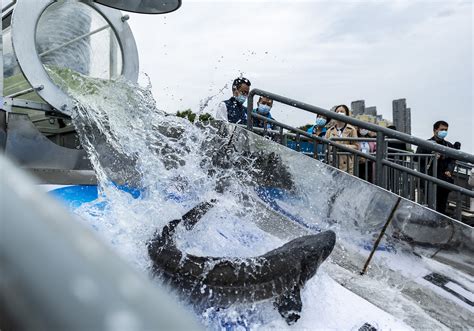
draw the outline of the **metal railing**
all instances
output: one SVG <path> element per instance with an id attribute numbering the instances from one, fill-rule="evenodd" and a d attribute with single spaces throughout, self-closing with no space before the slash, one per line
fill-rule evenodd
<path id="1" fill-rule="evenodd" d="M 312 142 L 315 146 L 321 143 L 324 153 L 313 153 L 313 157 L 339 168 L 339 161 L 344 158 L 351 158 L 354 165 L 353 173 L 358 173 L 362 163 L 364 168 L 364 179 L 368 180 L 370 171 L 372 172 L 372 182 L 399 195 L 435 209 L 436 203 L 436 190 L 437 186 L 443 187 L 453 192 L 456 197 L 456 210 L 454 215 L 458 220 L 462 220 L 461 199 L 474 198 L 474 190 L 455 183 L 450 183 L 429 174 L 428 168 L 432 174 L 437 174 L 437 153 L 445 155 L 456 160 L 457 168 L 470 169 L 474 163 L 474 155 L 470 154 L 400 132 L 336 113 L 325 109 L 259 89 L 254 89 L 249 92 L 247 111 L 247 129 L 269 136 L 281 143 L 287 145 L 288 137 L 296 142 L 295 150 L 301 151 L 301 142 Z M 266 117 L 254 112 L 254 103 L 253 99 L 256 95 L 266 97 L 278 102 L 318 115 L 323 115 L 334 120 L 350 124 L 376 133 L 376 138 L 338 138 L 328 139 L 310 134 L 302 130 Z M 387 142 L 398 141 L 432 150 L 434 154 L 419 154 L 388 147 Z M 375 141 L 377 148 L 375 153 L 365 153 L 341 143 L 338 141 Z M 253 126 L 254 118 L 263 122 L 263 128 Z M 275 131 L 267 128 L 267 123 L 279 128 Z M 424 165 L 424 171 L 420 171 L 420 165 Z M 291 133 L 283 133 L 284 128 Z M 374 169 L 370 170 L 370 163 Z"/>

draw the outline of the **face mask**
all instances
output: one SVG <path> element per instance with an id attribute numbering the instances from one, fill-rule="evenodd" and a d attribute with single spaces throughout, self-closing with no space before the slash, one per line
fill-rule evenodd
<path id="1" fill-rule="evenodd" d="M 266 115 L 270 112 L 271 107 L 267 105 L 261 104 L 259 104 L 257 109 L 259 113 Z"/>
<path id="2" fill-rule="evenodd" d="M 238 103 L 242 104 L 246 101 L 247 97 L 243 95 L 239 94 L 241 95 L 239 95 L 236 97 L 234 98 L 236 99 Z"/>
<path id="3" fill-rule="evenodd" d="M 326 125 L 327 122 L 326 119 L 320 117 L 316 119 L 316 126 L 322 127 Z"/>
<path id="4" fill-rule="evenodd" d="M 362 129 L 359 131 L 362 136 L 366 136 L 368 134 L 368 130 L 364 129 Z"/>
<path id="5" fill-rule="evenodd" d="M 446 130 L 441 130 L 443 131 L 437 131 L 439 132 L 437 134 L 438 138 L 442 139 L 446 138 L 446 137 L 448 133 L 448 131 Z"/>

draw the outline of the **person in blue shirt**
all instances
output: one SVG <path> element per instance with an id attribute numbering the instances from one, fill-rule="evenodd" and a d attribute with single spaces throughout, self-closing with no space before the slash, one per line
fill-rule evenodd
<path id="1" fill-rule="evenodd" d="M 307 133 L 318 136 L 319 137 L 324 137 L 326 133 L 327 130 L 326 125 L 328 124 L 329 120 L 326 116 L 322 115 L 317 115 L 316 120 L 314 125 L 307 129 Z M 315 152 L 314 157 L 320 160 L 321 161 L 323 161 L 325 157 L 325 146 L 320 142 L 316 141 L 314 150 Z"/>
<path id="2" fill-rule="evenodd" d="M 251 83 L 249 80 L 243 77 L 239 77 L 233 81 L 232 90 L 233 96 L 229 99 L 222 102 L 218 105 L 216 116 L 216 120 L 221 120 L 228 121 L 232 123 L 243 124 L 247 124 L 247 108 L 243 105 L 247 99 Z"/>
<path id="3" fill-rule="evenodd" d="M 271 109 L 273 105 L 273 100 L 269 98 L 261 96 L 259 97 L 257 104 L 257 108 L 253 110 L 253 112 L 266 117 L 269 119 L 274 120 L 270 113 Z M 276 126 L 273 124 L 265 121 L 261 119 L 253 117 L 253 126 L 256 127 L 263 128 L 272 129 L 276 129 Z"/>

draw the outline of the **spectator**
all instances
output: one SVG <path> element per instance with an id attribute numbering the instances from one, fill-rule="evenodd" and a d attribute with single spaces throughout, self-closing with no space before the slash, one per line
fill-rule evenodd
<path id="1" fill-rule="evenodd" d="M 428 170 L 428 174 L 436 177 L 446 182 L 453 183 L 454 181 L 452 177 L 455 166 L 455 160 L 442 154 L 437 154 L 437 173 L 433 174 L 431 164 L 428 165 L 428 169 L 425 169 L 425 164 L 420 162 L 420 171 L 424 173 Z M 448 123 L 444 121 L 437 121 L 433 126 L 433 131 L 434 135 L 428 140 L 447 147 L 454 148 L 454 145 L 447 141 L 445 139 L 448 133 Z M 436 210 L 441 213 L 446 214 L 448 194 L 449 194 L 450 190 L 439 185 L 437 185 L 436 196 Z M 431 150 L 418 146 L 416 153 L 419 154 L 428 154 L 433 152 Z"/>
<path id="2" fill-rule="evenodd" d="M 326 116 L 322 115 L 317 115 L 316 120 L 314 125 L 307 129 L 307 133 L 320 137 L 325 137 L 327 130 L 326 125 L 329 121 L 329 120 Z M 315 140 L 314 145 L 313 154 L 314 152 L 314 157 L 322 161 L 325 159 L 325 148 L 324 144 Z"/>
<path id="3" fill-rule="evenodd" d="M 224 120 L 233 123 L 245 124 L 247 121 L 247 109 L 243 105 L 247 98 L 251 84 L 249 80 L 243 77 L 235 79 L 232 86 L 232 91 L 233 95 L 231 98 L 220 103 L 216 115 L 216 120 Z"/>
<path id="4" fill-rule="evenodd" d="M 357 130 L 353 126 L 342 121 L 334 120 L 334 124 L 326 133 L 325 137 L 329 139 L 337 137 L 340 138 L 357 138 Z M 346 171 L 351 174 L 353 174 L 354 161 L 354 157 L 351 155 L 340 155 L 338 165 L 339 169 Z M 350 116 L 349 109 L 346 105 L 340 105 L 335 107 L 335 112 L 341 115 Z M 350 148 L 358 149 L 357 142 L 353 141 L 338 141 L 336 142 Z"/>
<path id="5" fill-rule="evenodd" d="M 364 179 L 370 182 L 373 182 L 373 161 L 360 157 L 359 160 L 359 173 L 357 174 L 359 178 Z M 376 152 L 376 142 L 372 141 L 359 141 L 358 144 L 359 151 L 368 154 Z M 373 134 L 369 130 L 361 128 L 358 128 L 357 132 L 359 138 L 372 138 Z M 367 178 L 366 175 L 366 170 L 367 172 Z"/>
<path id="6" fill-rule="evenodd" d="M 253 110 L 253 112 L 266 117 L 270 119 L 274 120 L 270 113 L 273 104 L 273 100 L 269 98 L 261 96 L 260 97 L 257 103 L 257 108 Z M 264 128 L 265 126 L 265 122 L 266 122 L 266 128 L 269 129 L 275 129 L 276 127 L 274 124 L 267 122 L 263 120 L 259 118 L 254 117 L 253 120 L 253 124 L 255 127 Z"/>
<path id="7" fill-rule="evenodd" d="M 387 147 L 390 149 L 395 149 L 404 151 L 408 151 L 407 144 L 401 141 L 390 141 L 387 143 Z M 391 125 L 386 127 L 389 129 L 393 129 L 391 130 L 397 131 L 397 129 L 395 125 Z M 390 150 L 387 152 L 396 152 L 392 150 Z"/>

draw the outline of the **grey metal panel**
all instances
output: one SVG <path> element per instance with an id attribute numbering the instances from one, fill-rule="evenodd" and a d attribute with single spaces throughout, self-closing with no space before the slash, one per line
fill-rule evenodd
<path id="1" fill-rule="evenodd" d="M 27 115 L 21 114 L 9 113 L 8 126 L 5 154 L 17 161 L 21 166 L 31 168 L 69 169 L 82 169 L 84 170 L 91 169 L 90 163 L 84 150 L 78 150 L 66 148 L 56 145 L 39 132 L 32 123 Z"/>
<path id="2" fill-rule="evenodd" d="M 23 330 L 191 330 L 200 328 L 191 315 L 181 307 L 173 297 L 138 273 L 120 258 L 92 232 L 77 221 L 61 206 L 36 188 L 31 180 L 0 154 L 0 199 L 2 203 L 0 253 L 0 328 Z M 2 325 L 7 317 L 7 325 Z"/>
<path id="3" fill-rule="evenodd" d="M 93 185 L 97 184 L 97 181 L 94 170 L 78 170 L 56 169 L 27 168 L 26 168 L 25 170 L 29 172 L 36 177 L 38 184 L 45 184 L 68 185 Z"/>
<path id="4" fill-rule="evenodd" d="M 229 136 L 232 131 L 234 136 L 233 143 L 237 151 L 259 151 L 263 153 L 274 153 L 280 156 L 287 169 L 291 174 L 296 187 L 293 193 L 302 204 L 294 208 L 291 212 L 302 213 L 306 220 L 321 227 L 333 229 L 343 242 L 364 242 L 372 244 L 389 218 L 392 210 L 396 204 L 399 196 L 321 162 L 294 151 L 232 124 L 221 124 L 229 128 L 221 131 Z M 399 251 L 411 250 L 417 254 L 429 257 L 442 259 L 444 263 L 454 266 L 474 275 L 474 267 L 471 260 L 474 255 L 474 228 L 416 203 L 402 198 L 394 213 L 384 238 Z"/>

